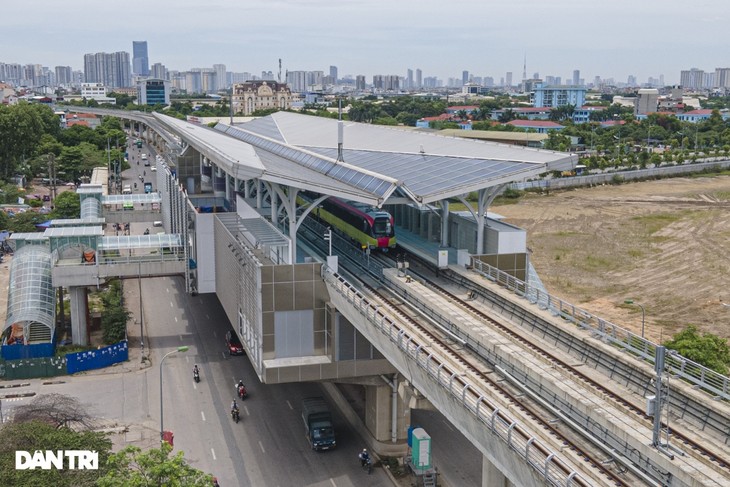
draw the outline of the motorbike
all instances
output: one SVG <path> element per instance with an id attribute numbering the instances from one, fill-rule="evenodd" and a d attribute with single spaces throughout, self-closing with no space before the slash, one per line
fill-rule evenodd
<path id="1" fill-rule="evenodd" d="M 373 473 L 372 472 L 372 460 L 369 456 L 367 459 L 360 459 L 361 463 L 361 467 L 369 474 Z"/>
<path id="2" fill-rule="evenodd" d="M 198 370 L 194 370 L 193 372 L 194 378 L 195 383 L 200 382 L 200 377 L 199 372 Z"/>
<path id="3" fill-rule="evenodd" d="M 234 409 L 232 409 L 231 412 L 232 419 L 237 423 L 239 422 L 240 416 L 240 412 L 238 408 Z"/>
<path id="4" fill-rule="evenodd" d="M 247 391 L 245 387 L 246 386 L 240 386 L 237 384 L 236 383 L 235 387 L 238 395 L 240 399 L 245 399 L 247 396 Z"/>

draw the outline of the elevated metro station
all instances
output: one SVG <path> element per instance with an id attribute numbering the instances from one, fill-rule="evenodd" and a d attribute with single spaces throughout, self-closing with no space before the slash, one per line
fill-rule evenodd
<path id="1" fill-rule="evenodd" d="M 488 206 L 508 183 L 527 180 L 548 172 L 573 169 L 577 162 L 576 156 L 555 152 L 334 120 L 282 112 L 238 125 L 201 126 L 158 114 L 95 110 L 99 114 L 119 117 L 162 156 L 156 163 L 156 194 L 131 196 L 134 211 L 125 210 L 126 196 L 93 197 L 95 189 L 82 187 L 82 216 L 77 226 L 52 228 L 41 238 L 43 275 L 48 287 L 69 287 L 72 291 L 73 343 L 85 343 L 84 288 L 114 277 L 181 275 L 190 295 L 215 292 L 262 383 L 305 381 L 344 382 L 366 386 L 366 426 L 380 447 L 402 449 L 408 423 L 408 409 L 418 395 L 405 393 L 387 347 L 381 347 L 351 310 L 349 302 L 334 295 L 341 292 L 327 274 L 337 271 L 337 261 L 323 257 L 297 240 L 309 216 L 316 214 L 321 219 L 325 201 L 345 201 L 351 214 L 370 215 L 386 211 L 395 226 L 395 239 L 402 232 L 426 261 L 467 264 L 470 254 L 526 254 L 526 244 L 516 228 L 488 218 Z M 104 218 L 108 221 L 162 221 L 164 236 L 105 237 L 101 228 L 90 218 Z M 53 311 L 47 317 L 13 315 L 6 325 L 42 323 L 52 329 Z M 349 235 L 366 253 L 378 251 L 374 242 Z M 39 237 L 15 235 L 19 252 Z M 465 210 L 450 212 L 449 201 L 458 200 Z M 94 252 L 94 261 L 84 260 L 88 250 Z"/>

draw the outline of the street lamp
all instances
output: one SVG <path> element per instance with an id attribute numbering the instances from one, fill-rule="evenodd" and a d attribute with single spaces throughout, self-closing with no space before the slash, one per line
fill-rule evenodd
<path id="1" fill-rule="evenodd" d="M 161 442 L 163 439 L 164 430 L 163 427 L 163 396 L 162 379 L 163 377 L 162 372 L 162 368 L 164 360 L 170 355 L 177 352 L 185 352 L 190 348 L 187 346 L 181 346 L 176 349 L 171 351 L 164 355 L 160 362 L 159 371 L 160 369 L 160 434 Z"/>
<path id="2" fill-rule="evenodd" d="M 628 299 L 624 301 L 624 303 L 630 305 L 635 305 L 641 308 L 642 312 L 642 320 L 641 333 L 641 337 L 644 338 L 645 322 L 645 310 L 644 306 L 638 303 L 635 303 L 632 299 Z"/>

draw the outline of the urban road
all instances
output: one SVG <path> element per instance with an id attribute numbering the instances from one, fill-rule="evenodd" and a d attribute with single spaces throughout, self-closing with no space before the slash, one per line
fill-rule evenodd
<path id="1" fill-rule="evenodd" d="M 357 453 L 366 444 L 335 410 L 338 447 L 330 452 L 317 453 L 310 450 L 304 437 L 300 406 L 302 397 L 322 394 L 316 382 L 265 386 L 259 382 L 246 356 L 231 357 L 227 353 L 223 334 L 231 327 L 216 297 L 212 295 L 187 296 L 181 278 L 156 278 L 141 280 L 146 352 L 150 356 L 152 365 L 141 370 L 130 366 L 126 372 L 103 371 L 58 378 L 50 381 L 32 380 L 23 392 L 70 394 L 88 405 L 93 415 L 104 419 L 107 425 L 127 426 L 128 432 L 112 434 L 116 448 L 132 443 L 145 449 L 159 444 L 160 419 L 159 364 L 163 354 L 186 345 L 190 350 L 170 355 L 163 364 L 164 429 L 174 432 L 175 450 L 182 450 L 190 464 L 217 477 L 221 486 L 378 486 L 391 484 L 385 472 L 376 468 L 370 477 L 358 467 Z M 481 485 L 481 455 L 438 412 L 414 411 L 413 422 L 427 429 L 433 438 L 434 459 L 445 485 Z M 234 382 L 241 378 L 247 385 L 251 395 L 240 403 L 242 416 L 237 425 L 229 415 L 231 401 L 235 397 Z M 137 280 L 124 283 L 127 307 L 138 317 L 139 296 Z M 2 401 L 6 414 L 19 405 L 28 403 L 32 397 L 11 402 Z M 130 329 L 133 349 L 139 346 L 138 320 Z M 196 384 L 192 379 L 192 367 L 197 363 L 201 370 L 201 382 Z M 144 223 L 132 225 L 132 233 L 142 233 Z"/>

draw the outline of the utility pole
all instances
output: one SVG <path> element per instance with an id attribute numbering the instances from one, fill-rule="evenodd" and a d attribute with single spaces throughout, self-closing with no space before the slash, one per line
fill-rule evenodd
<path id="1" fill-rule="evenodd" d="M 56 176 L 55 155 L 52 153 L 48 153 L 48 172 L 51 192 L 51 196 L 52 200 L 55 200 L 57 191 L 56 186 Z"/>

